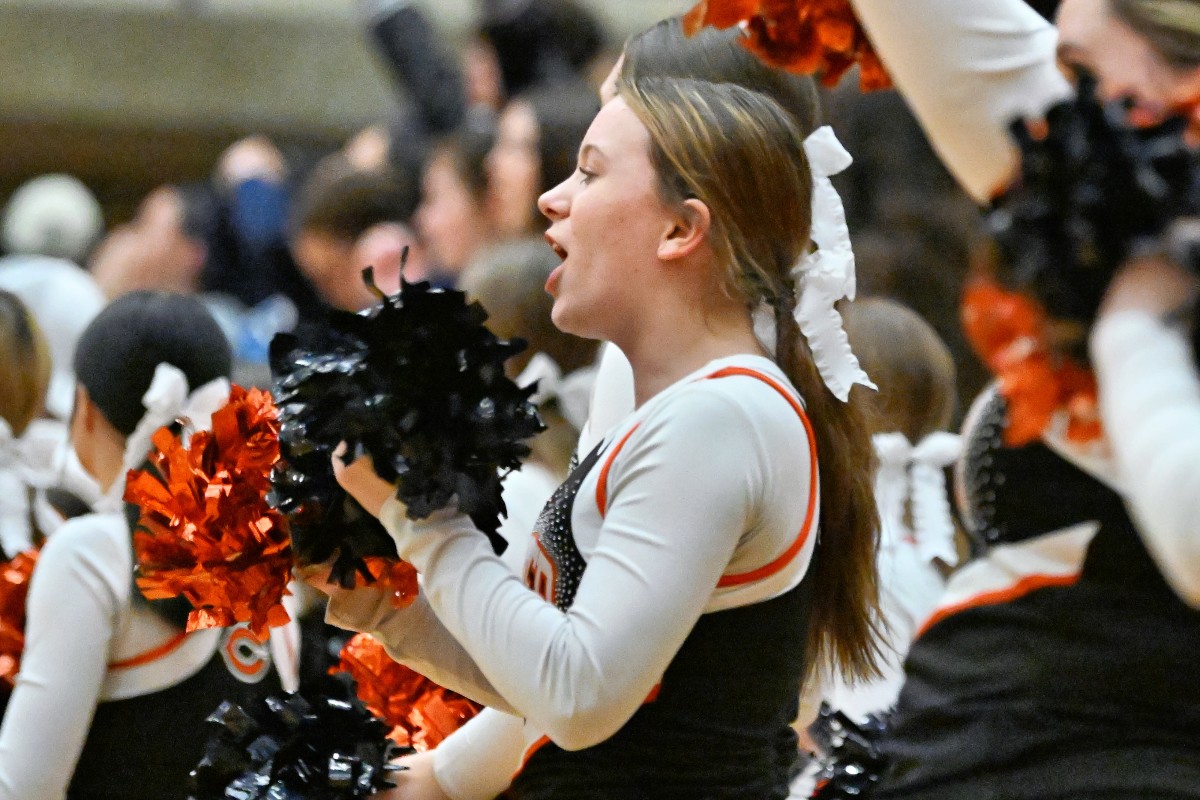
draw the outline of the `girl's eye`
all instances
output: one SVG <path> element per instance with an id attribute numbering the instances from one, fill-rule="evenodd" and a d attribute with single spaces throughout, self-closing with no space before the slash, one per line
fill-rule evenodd
<path id="1" fill-rule="evenodd" d="M 580 180 L 582 184 L 586 185 L 590 183 L 592 179 L 596 177 L 595 173 L 586 170 L 581 167 L 578 170 L 581 176 Z"/>

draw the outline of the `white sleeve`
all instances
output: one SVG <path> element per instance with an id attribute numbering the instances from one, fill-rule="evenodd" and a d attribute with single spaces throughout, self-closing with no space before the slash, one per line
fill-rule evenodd
<path id="1" fill-rule="evenodd" d="M 433 751 L 435 780 L 443 792 L 455 800 L 492 800 L 508 788 L 515 773 L 519 770 L 524 752 L 523 721 L 519 718 L 487 707 L 447 738 Z"/>
<path id="2" fill-rule="evenodd" d="M 1101 417 L 1119 469 L 1126 502 L 1147 547 L 1170 585 L 1186 603 L 1200 608 L 1200 536 L 1196 530 L 1200 514 L 1200 377 L 1197 373 L 1192 348 L 1181 333 L 1150 314 L 1137 311 L 1121 311 L 1102 318 L 1092 333 L 1091 352 L 1098 380 Z"/>
<path id="3" fill-rule="evenodd" d="M 394 500 L 385 505 L 382 518 L 397 542 L 399 553 L 423 574 L 425 594 L 432 608 L 498 691 L 529 723 L 565 749 L 582 749 L 606 740 L 627 722 L 657 683 L 705 608 L 744 531 L 751 526 L 768 464 L 745 408 L 723 394 L 702 392 L 680 393 L 664 413 L 647 420 L 630 439 L 609 482 L 611 503 L 571 608 L 566 614 L 525 587 L 491 552 L 487 540 L 463 517 L 409 523 Z"/>
<path id="4" fill-rule="evenodd" d="M 943 162 L 969 194 L 978 202 L 985 202 L 1013 179 L 1017 168 L 1017 154 L 1006 129 L 1017 116 L 1036 116 L 1072 91 L 1056 65 L 1057 30 L 1020 0 L 851 0 L 871 41 Z"/>
<path id="5" fill-rule="evenodd" d="M 63 798 L 84 745 L 106 673 L 109 649 L 121 605 L 127 600 L 131 578 L 127 558 L 107 536 L 97 534 L 86 517 L 63 526 L 45 545 L 35 569 L 27 602 L 26 640 L 20 671 L 0 731 L 0 797 L 4 800 L 59 800 Z"/>

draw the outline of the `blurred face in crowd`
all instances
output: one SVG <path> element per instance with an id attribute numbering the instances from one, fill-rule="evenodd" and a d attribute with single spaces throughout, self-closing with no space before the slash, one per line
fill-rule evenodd
<path id="1" fill-rule="evenodd" d="M 1134 125 L 1147 126 L 1159 123 L 1172 114 L 1184 113 L 1192 116 L 1195 124 L 1197 102 L 1200 98 L 1200 69 L 1179 68 L 1170 64 L 1153 48 L 1148 40 L 1112 12 L 1108 0 L 1063 0 L 1058 10 L 1057 25 L 1060 33 L 1059 54 L 1062 61 L 1084 67 L 1096 75 L 1102 97 L 1108 100 L 1132 100 L 1130 120 Z"/>
<path id="2" fill-rule="evenodd" d="M 487 158 L 488 192 L 488 212 L 498 236 L 505 239 L 523 236 L 531 233 L 538 222 L 533 212 L 541 183 L 541 170 L 538 146 L 540 133 L 533 108 L 527 103 L 519 100 L 509 103 L 499 118 L 495 143 Z"/>
<path id="3" fill-rule="evenodd" d="M 502 75 L 498 58 L 493 47 L 481 39 L 473 39 L 464 50 L 462 63 L 469 105 L 480 105 L 497 110 L 501 107 L 504 92 Z"/>
<path id="4" fill-rule="evenodd" d="M 296 264 L 324 301 L 335 307 L 353 311 L 358 310 L 363 293 L 348 279 L 352 268 L 354 242 L 325 231 L 313 229 L 302 229 L 292 242 L 292 251 Z"/>
<path id="5" fill-rule="evenodd" d="M 474 255 L 488 240 L 488 226 L 485 211 L 460 176 L 451 155 L 444 152 L 435 156 L 429 163 L 422 178 L 422 200 L 416 214 L 416 225 L 433 261 L 447 271 L 456 274 L 462 271 Z"/>
<path id="6" fill-rule="evenodd" d="M 409 258 L 404 274 L 411 282 L 425 279 L 428 267 L 416 237 L 409 227 L 400 223 L 385 222 L 372 226 L 356 239 L 346 239 L 325 231 L 308 229 L 301 230 L 293 241 L 292 250 L 297 265 L 326 303 L 338 309 L 355 312 L 372 306 L 378 300 L 363 283 L 362 272 L 366 267 L 373 267 L 377 286 L 389 295 L 399 290 L 401 254 L 405 247 L 409 247 Z"/>
<path id="7" fill-rule="evenodd" d="M 545 287 L 555 299 L 551 316 L 558 329 L 587 338 L 618 340 L 621 321 L 639 317 L 638 297 L 643 276 L 651 272 L 661 238 L 673 228 L 674 214 L 659 195 L 657 174 L 650 160 L 650 132 L 619 97 L 603 106 L 584 140 L 576 172 L 539 198 L 539 208 L 552 223 L 545 236 L 563 263 L 552 273 Z"/>
<path id="8" fill-rule="evenodd" d="M 183 204 L 179 192 L 172 187 L 159 187 L 144 199 L 132 221 L 116 228 L 103 240 L 93 256 L 90 266 L 93 275 L 108 297 L 112 298 L 133 290 L 150 289 L 179 292 L 192 292 L 197 290 L 198 278 L 206 257 L 206 245 L 186 235 L 183 226 Z"/>

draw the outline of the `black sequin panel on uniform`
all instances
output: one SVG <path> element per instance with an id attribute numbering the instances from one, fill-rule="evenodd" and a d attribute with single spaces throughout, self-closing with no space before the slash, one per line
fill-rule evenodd
<path id="1" fill-rule="evenodd" d="M 575 543 L 571 525 L 571 517 L 575 499 L 585 478 L 598 461 L 604 446 L 603 441 L 571 471 L 566 480 L 553 494 L 537 518 L 533 534 L 535 545 L 526 563 L 525 584 L 562 611 L 569 609 L 573 601 L 586 564 Z"/>
<path id="2" fill-rule="evenodd" d="M 960 512 L 975 546 L 984 550 L 999 544 L 1012 544 L 1087 521 L 1123 515 L 1120 499 L 1115 493 L 1098 488 L 1097 480 L 1066 461 L 1040 441 L 1019 447 L 1005 446 L 1003 437 L 1007 424 L 1007 404 L 1003 396 L 994 391 L 965 435 L 965 446 L 960 476 L 960 492 L 966 503 Z"/>

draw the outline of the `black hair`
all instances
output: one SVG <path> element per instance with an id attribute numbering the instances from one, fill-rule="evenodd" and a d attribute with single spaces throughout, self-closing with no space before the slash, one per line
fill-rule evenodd
<path id="1" fill-rule="evenodd" d="M 122 296 L 105 308 L 82 333 L 74 357 L 74 369 L 77 378 L 106 419 L 123 435 L 130 436 L 145 413 L 142 398 L 152 382 L 158 363 L 169 363 L 183 372 L 191 390 L 230 374 L 232 365 L 231 349 L 226 337 L 200 301 L 193 296 L 161 292 L 137 291 Z"/>
<path id="2" fill-rule="evenodd" d="M 496 52 L 506 95 L 513 97 L 540 83 L 551 83 L 580 75 L 591 60 L 600 53 L 604 45 L 604 34 L 601 24 L 588 9 L 574 0 L 531 0 L 515 16 L 484 20 L 480 33 Z"/>

